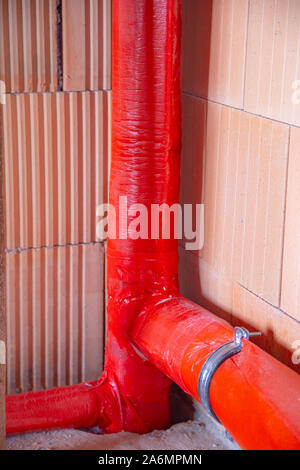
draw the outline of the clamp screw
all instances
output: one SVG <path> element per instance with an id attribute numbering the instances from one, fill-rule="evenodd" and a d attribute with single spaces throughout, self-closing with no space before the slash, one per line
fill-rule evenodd
<path id="1" fill-rule="evenodd" d="M 242 327 L 235 327 L 234 330 L 234 341 L 236 345 L 238 345 L 242 344 L 242 338 L 247 339 L 248 341 L 249 337 L 260 336 L 261 334 L 261 332 L 249 332 L 246 328 Z"/>

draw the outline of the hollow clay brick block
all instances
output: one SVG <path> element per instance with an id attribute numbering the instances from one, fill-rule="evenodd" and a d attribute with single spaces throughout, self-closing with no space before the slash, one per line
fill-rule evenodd
<path id="1" fill-rule="evenodd" d="M 183 9 L 183 90 L 187 93 L 237 107 L 242 108 L 243 103 L 246 47 L 248 8 L 248 0 L 186 0 L 182 1 Z"/>
<path id="2" fill-rule="evenodd" d="M 288 176 L 286 212 L 284 241 L 283 262 L 282 288 L 281 299 L 281 308 L 291 316 L 300 322 L 300 129 L 292 127 L 291 129 Z"/>
<path id="3" fill-rule="evenodd" d="M 258 331 L 262 332 L 262 337 L 253 338 L 253 341 L 278 359 L 297 371 L 300 372 L 300 366 L 297 362 L 297 357 L 292 357 L 300 354 L 300 323 L 294 320 L 278 309 L 267 303 L 235 282 L 233 289 L 233 299 L 232 320 L 235 325 L 246 326 L 252 331 Z"/>
<path id="4" fill-rule="evenodd" d="M 201 254 L 204 260 L 219 272 L 227 275 L 275 306 L 279 306 L 285 200 L 289 129 L 286 125 L 257 117 L 235 109 L 209 102 L 207 119 L 206 159 L 205 182 L 205 230 L 204 247 Z"/>
<path id="5" fill-rule="evenodd" d="M 210 265 L 204 261 L 196 254 L 188 251 L 181 247 L 179 248 L 179 271 L 180 291 L 183 295 L 206 308 L 226 320 L 231 322 L 232 298 L 232 281 L 219 273 Z"/>
<path id="6" fill-rule="evenodd" d="M 266 116 L 284 122 L 300 125 L 300 83 L 299 62 L 300 38 L 299 34 L 300 24 L 300 2 L 296 0 L 250 0 L 248 37 L 247 44 L 247 58 L 245 88 L 245 109 L 253 113 Z M 296 91 L 297 102 L 293 103 L 293 95 Z M 296 89 L 293 89 L 293 82 Z"/>
<path id="7" fill-rule="evenodd" d="M 183 94 L 182 113 L 182 120 L 183 124 L 182 135 L 181 175 L 180 199 L 182 203 L 194 204 L 203 202 L 203 189 L 205 150 L 206 114 L 206 109 L 207 105 L 204 100 Z"/>
<path id="8" fill-rule="evenodd" d="M 58 93 L 7 95 L 4 110 L 4 126 L 3 139 L 5 168 L 6 208 L 6 249 L 27 248 L 96 241 L 96 207 L 107 200 L 107 165 L 110 146 L 110 92 L 82 92 L 80 93 Z"/>
<path id="9" fill-rule="evenodd" d="M 111 89 L 111 0 L 62 0 L 63 26 L 63 89 L 67 91 Z"/>
<path id="10" fill-rule="evenodd" d="M 300 355 L 300 323 L 291 318 L 279 309 L 274 307 L 236 282 L 223 275 L 194 253 L 189 252 L 180 247 L 179 252 L 179 270 L 180 290 L 183 295 L 236 326 L 244 326 L 251 331 L 260 331 L 262 336 L 250 339 L 266 351 L 299 373 L 300 367 L 297 363 Z"/>
<path id="11" fill-rule="evenodd" d="M 180 204 L 193 204 L 193 217 L 195 218 L 196 214 L 195 205 L 203 203 L 204 179 L 205 149 L 206 115 L 206 109 L 207 105 L 204 100 L 183 94 L 183 102 L 182 110 L 183 114 L 182 119 L 183 126 L 182 133 L 181 173 L 180 182 Z M 184 226 L 182 232 L 184 237 Z M 192 227 L 194 231 L 196 227 Z M 183 216 L 184 219 L 184 211 Z"/>
<path id="12" fill-rule="evenodd" d="M 70 247 L 45 248 L 6 254 L 6 297 L 8 362 L 7 381 L 8 394 L 71 384 L 97 379 L 103 368 L 104 330 L 104 249 L 102 244 L 91 244 Z"/>
<path id="13" fill-rule="evenodd" d="M 35 92 L 54 91 L 58 89 L 57 63 L 57 39 L 56 0 L 0 0 L 0 80 L 5 81 L 6 92 Z"/>
<path id="14" fill-rule="evenodd" d="M 6 432 L 5 419 L 5 407 L 6 385 L 6 365 L 7 359 L 6 348 L 6 321 L 5 298 L 5 276 L 4 253 L 4 235 L 5 237 L 3 220 L 1 220 L 0 229 L 0 449 L 5 449 L 5 436 Z M 0 145 L 0 178 L 1 182 L 0 191 L 0 213 L 3 219 L 4 213 L 4 206 L 3 195 L 4 191 L 3 184 L 3 173 L 4 169 L 3 160 L 3 149 Z M 0 103 L 0 133 L 3 125 L 3 109 L 4 105 Z"/>

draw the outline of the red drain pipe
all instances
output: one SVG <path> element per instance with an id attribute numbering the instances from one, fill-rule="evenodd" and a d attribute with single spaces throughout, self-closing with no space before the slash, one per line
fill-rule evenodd
<path id="1" fill-rule="evenodd" d="M 7 432 L 12 433 L 53 428 L 99 426 L 106 432 L 129 431 L 144 432 L 169 426 L 169 394 L 170 378 L 179 384 L 182 389 L 197 399 L 197 384 L 200 371 L 205 361 L 218 346 L 232 340 L 233 330 L 230 325 L 178 294 L 177 273 L 177 241 L 160 239 L 109 239 L 107 252 L 108 326 L 104 373 L 97 382 L 7 397 Z M 128 206 L 141 203 L 149 207 L 154 203 L 171 205 L 178 201 L 181 111 L 180 109 L 180 0 L 113 0 L 113 122 L 110 202 L 119 210 L 119 196 L 127 196 Z M 246 340 L 242 352 L 224 362 L 217 371 L 212 381 L 210 400 L 215 413 L 241 447 L 249 449 L 300 449 L 300 376 Z"/>

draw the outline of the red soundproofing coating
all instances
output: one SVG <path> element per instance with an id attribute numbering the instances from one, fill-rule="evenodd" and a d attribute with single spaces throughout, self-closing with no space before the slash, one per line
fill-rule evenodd
<path id="1" fill-rule="evenodd" d="M 50 428 L 99 426 L 106 432 L 128 431 L 145 432 L 157 428 L 167 427 L 170 422 L 169 395 L 170 380 L 159 371 L 136 350 L 129 337 L 129 328 L 143 305 L 155 296 L 170 296 L 177 292 L 177 240 L 123 238 L 123 234 L 118 239 L 108 239 L 107 260 L 108 318 L 104 374 L 100 377 L 97 386 L 81 385 L 7 397 L 7 433 Z M 110 202 L 119 214 L 119 196 L 126 196 L 128 205 L 143 204 L 148 208 L 154 203 L 171 205 L 178 201 L 181 136 L 180 57 L 181 21 L 181 6 L 179 0 L 113 0 L 113 10 L 112 157 L 110 173 Z M 128 226 L 133 217 L 128 216 Z"/>

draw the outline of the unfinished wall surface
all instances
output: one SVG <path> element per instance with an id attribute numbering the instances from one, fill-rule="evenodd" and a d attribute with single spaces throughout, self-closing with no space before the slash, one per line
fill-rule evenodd
<path id="1" fill-rule="evenodd" d="M 7 334 L 7 393 L 14 393 L 60 386 L 98 378 L 103 366 L 104 332 L 104 245 L 96 236 L 96 206 L 107 201 L 107 169 L 110 147 L 111 79 L 111 0 L 22 0 L 0 0 L 0 78 L 6 85 L 6 103 L 3 107 L 2 139 L 5 224 L 5 238 L 1 253 L 4 257 L 6 274 L 5 279 Z"/>
<path id="2" fill-rule="evenodd" d="M 7 93 L 24 92 L 33 92 L 54 91 L 58 89 L 57 48 L 57 16 L 56 12 L 57 0 L 35 0 L 31 1 L 9 0 L 1 0 L 0 5 L 0 80 L 4 80 Z"/>
<path id="3" fill-rule="evenodd" d="M 81 90 L 87 90 L 111 89 L 111 56 L 110 52 L 111 30 L 111 0 L 63 0 L 63 6 L 62 10 L 63 16 L 62 20 L 63 26 L 63 84 L 64 90 L 74 91 Z"/>
<path id="4" fill-rule="evenodd" d="M 3 198 L 4 194 L 4 188 L 2 183 L 0 186 L 0 215 L 2 223 L 0 225 L 0 291 L 1 295 L 0 302 L 0 449 L 5 449 L 5 406 L 6 384 L 6 322 L 5 297 L 5 265 L 4 242 L 4 202 Z M 3 171 L 4 167 L 3 160 L 3 151 L 2 144 L 3 134 L 2 130 L 3 126 L 3 111 L 4 101 L 0 93 L 0 178 L 3 182 Z"/>
<path id="5" fill-rule="evenodd" d="M 255 340 L 260 346 L 299 372 L 300 320 L 300 156 L 299 152 L 300 138 L 300 86 L 299 51 L 300 3 L 296 0 L 183 0 L 183 138 L 181 200 L 186 203 L 205 203 L 204 247 L 197 251 L 186 251 L 181 243 L 180 255 L 181 290 L 183 294 L 214 311 L 234 324 L 247 326 L 252 330 L 262 331 L 263 335 Z"/>
<path id="6" fill-rule="evenodd" d="M 1 105 L 1 160 L 3 179 L 5 224 L 0 256 L 6 272 L 2 317 L 7 318 L 7 389 L 9 393 L 47 388 L 97 378 L 102 370 L 104 340 L 104 244 L 96 236 L 96 205 L 107 200 L 107 180 L 110 143 L 111 89 L 111 0 L 0 0 L 0 78 L 6 85 L 6 105 Z M 255 340 L 260 346 L 299 372 L 296 350 L 300 342 L 300 136 L 299 49 L 300 3 L 296 0 L 183 0 L 183 142 L 181 184 L 181 202 L 205 204 L 205 237 L 203 250 L 187 251 L 180 242 L 180 275 L 182 293 L 233 323 L 262 331 L 264 336 Z M 5 384 L 4 364 L 0 364 L 0 409 L 4 409 L 3 391 Z M 0 442 L 4 431 L 4 422 L 0 420 Z M 0 339 L 5 339 L 5 330 L 1 328 Z"/>

